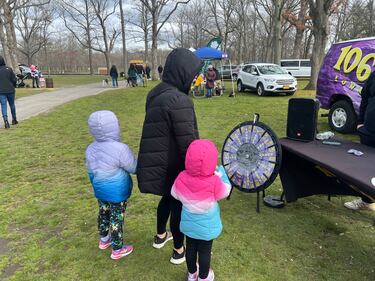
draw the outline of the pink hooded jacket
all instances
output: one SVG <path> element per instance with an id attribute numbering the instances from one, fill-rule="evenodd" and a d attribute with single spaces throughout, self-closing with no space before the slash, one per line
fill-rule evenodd
<path id="1" fill-rule="evenodd" d="M 210 240 L 216 238 L 220 233 L 222 228 L 221 224 L 219 207 L 216 202 L 228 196 L 230 192 L 231 186 L 226 176 L 215 171 L 218 159 L 218 152 L 214 144 L 208 140 L 195 140 L 190 145 L 187 151 L 185 163 L 186 170 L 180 173 L 173 186 L 171 192 L 172 196 L 182 202 L 183 208 L 180 228 L 182 232 L 191 237 L 197 239 Z M 224 181 L 220 177 L 225 177 Z"/>

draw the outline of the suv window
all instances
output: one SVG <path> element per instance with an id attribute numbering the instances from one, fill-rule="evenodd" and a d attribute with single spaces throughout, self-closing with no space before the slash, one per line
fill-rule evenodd
<path id="1" fill-rule="evenodd" d="M 242 69 L 243 72 L 247 72 L 248 73 L 251 66 L 247 65 L 248 66 L 244 66 Z"/>
<path id="2" fill-rule="evenodd" d="M 250 74 L 254 72 L 257 72 L 258 74 L 258 72 L 255 66 L 253 65 L 251 66 L 250 67 L 249 72 Z"/>
<path id="3" fill-rule="evenodd" d="M 309 61 L 301 61 L 301 62 L 300 66 L 303 67 L 311 67 L 311 62 Z"/>
<path id="4" fill-rule="evenodd" d="M 281 61 L 281 66 L 284 67 L 299 67 L 299 61 L 297 60 L 293 60 L 295 61 Z"/>

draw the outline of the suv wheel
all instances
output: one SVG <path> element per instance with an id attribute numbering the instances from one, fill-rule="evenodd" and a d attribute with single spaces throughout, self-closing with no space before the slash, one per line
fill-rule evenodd
<path id="1" fill-rule="evenodd" d="M 329 112 L 329 124 L 332 130 L 334 130 L 340 133 L 351 133 L 355 131 L 356 127 L 356 115 L 352 106 L 350 103 L 344 100 L 339 100 L 333 104 Z"/>
<path id="2" fill-rule="evenodd" d="M 262 83 L 259 83 L 257 86 L 257 92 L 258 96 L 264 96 L 265 94 L 264 87 Z"/>
<path id="3" fill-rule="evenodd" d="M 238 92 L 244 92 L 245 89 L 243 85 L 241 80 L 238 80 L 237 83 L 237 88 Z"/>

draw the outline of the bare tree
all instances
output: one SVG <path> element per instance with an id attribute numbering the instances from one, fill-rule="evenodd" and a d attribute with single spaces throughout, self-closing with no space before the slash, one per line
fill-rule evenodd
<path id="1" fill-rule="evenodd" d="M 51 7 L 24 7 L 19 9 L 16 14 L 15 26 L 19 33 L 21 40 L 18 40 L 18 49 L 21 53 L 25 55 L 29 65 L 31 64 L 33 58 L 41 49 L 46 43 L 48 36 L 44 36 L 52 20 Z"/>
<path id="2" fill-rule="evenodd" d="M 177 9 L 180 4 L 186 4 L 190 2 L 190 0 L 181 1 L 171 0 L 161 0 L 157 1 L 153 0 L 139 0 L 142 5 L 148 10 L 151 16 L 152 23 L 151 52 L 152 79 L 155 80 L 157 71 L 157 60 L 158 38 L 161 30 L 168 21 L 173 14 Z"/>
<path id="3" fill-rule="evenodd" d="M 95 19 L 95 14 L 93 9 L 89 0 L 81 0 L 77 4 L 77 1 L 69 0 L 61 0 L 61 16 L 64 22 L 65 26 L 72 34 L 75 38 L 82 46 L 88 50 L 89 68 L 91 76 L 94 72 L 93 69 L 92 56 L 93 46 L 92 48 L 93 41 L 92 37 L 93 23 Z"/>
<path id="4" fill-rule="evenodd" d="M 111 16 L 115 14 L 118 3 L 117 1 L 101 0 L 89 0 L 92 6 L 96 17 L 96 22 L 99 29 L 98 31 L 95 27 L 93 40 L 94 42 L 93 47 L 92 45 L 93 50 L 100 52 L 104 55 L 106 62 L 106 66 L 109 71 L 111 62 L 110 59 L 110 55 L 113 50 L 115 42 L 120 34 L 115 25 L 110 23 L 111 19 Z"/>

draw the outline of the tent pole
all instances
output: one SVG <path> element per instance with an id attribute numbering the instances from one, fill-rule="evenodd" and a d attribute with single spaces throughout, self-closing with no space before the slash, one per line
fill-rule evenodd
<path id="1" fill-rule="evenodd" d="M 230 80 L 231 78 L 232 90 L 233 96 L 235 96 L 235 92 L 233 80 L 232 66 L 231 68 L 232 64 L 231 66 L 231 61 L 229 58 L 230 67 L 230 71 L 231 75 Z"/>

